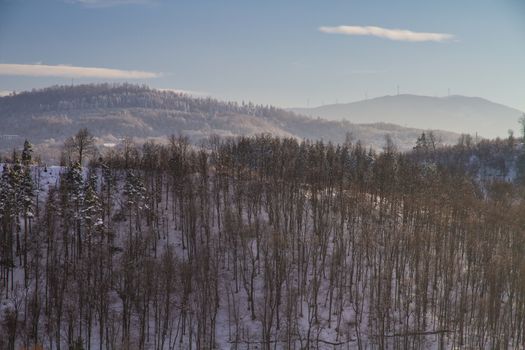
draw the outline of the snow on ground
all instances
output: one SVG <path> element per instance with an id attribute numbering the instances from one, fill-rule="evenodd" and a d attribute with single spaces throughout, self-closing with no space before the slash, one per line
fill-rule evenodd
<path id="1" fill-rule="evenodd" d="M 227 268 L 225 262 L 220 262 L 219 273 L 219 285 L 220 305 L 217 315 L 216 334 L 217 344 L 219 349 L 247 348 L 258 349 L 262 347 L 258 342 L 261 337 L 261 319 L 252 320 L 245 290 L 241 286 L 236 294 L 234 290 L 232 271 Z M 320 297 L 318 302 L 320 323 L 316 324 L 312 322 L 311 310 L 306 299 L 301 303 L 302 313 L 299 317 L 299 327 L 298 332 L 304 340 L 295 342 L 297 349 L 305 346 L 305 337 L 310 328 L 311 339 L 321 339 L 318 349 L 358 349 L 359 345 L 357 341 L 356 331 L 359 330 L 363 344 L 369 344 L 369 336 L 367 322 L 370 308 L 366 301 L 363 307 L 362 322 L 356 326 L 356 315 L 350 304 L 345 305 L 342 313 L 341 328 L 337 329 L 336 316 L 332 314 L 332 322 L 328 324 L 328 309 Z M 39 201 L 43 203 L 49 190 L 54 187 L 58 187 L 61 174 L 65 171 L 65 167 L 55 166 L 43 167 L 35 165 L 32 169 L 35 181 L 38 185 Z M 0 301 L 0 316 L 8 309 L 12 309 L 17 300 L 21 300 L 28 291 L 24 287 L 24 278 L 23 271 L 20 267 L 15 270 L 15 294 L 9 299 Z M 182 257 L 186 254 L 182 249 L 181 232 L 177 230 L 169 212 L 166 212 L 169 230 L 167 236 L 161 239 L 164 243 L 164 247 L 173 246 L 178 256 Z M 256 300 L 262 300 L 264 291 L 263 281 L 259 275 L 256 279 Z M 426 349 L 438 349 L 437 335 L 426 336 Z M 327 296 L 328 284 L 328 279 L 322 279 L 320 287 L 319 296 Z M 117 312 L 121 310 L 119 298 L 113 294 L 111 309 Z M 95 326 L 95 332 L 92 342 L 93 349 L 98 343 Z M 262 314 L 262 305 L 256 305 L 257 314 Z M 184 349 L 189 348 L 189 344 L 182 344 L 176 349 Z M 282 327 L 282 332 L 286 326 L 283 316 Z M 233 311 L 233 301 L 234 299 L 237 308 Z M 122 192 L 122 183 L 120 183 L 118 192 Z M 88 171 L 84 168 L 84 179 Z M 237 333 L 235 323 L 240 326 Z M 281 348 L 282 344 L 276 344 L 276 348 Z M 153 341 L 148 344 L 153 349 Z M 236 339 L 241 343 L 235 345 Z M 115 202 L 115 206 L 121 205 Z M 124 222 L 120 225 L 128 225 Z M 233 320 L 237 317 L 238 321 Z"/>

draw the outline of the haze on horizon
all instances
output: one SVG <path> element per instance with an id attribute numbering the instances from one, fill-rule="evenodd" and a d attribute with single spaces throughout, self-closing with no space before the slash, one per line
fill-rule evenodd
<path id="1" fill-rule="evenodd" d="M 186 2 L 154 0 L 0 0 L 0 92 L 27 90 L 58 84 L 126 81 L 163 89 L 173 89 L 226 100 L 249 101 L 283 107 L 304 107 L 349 102 L 398 93 L 432 96 L 462 95 L 480 97 L 524 111 L 525 3 L 518 0 L 493 1 L 487 0 L 458 2 L 449 0 L 431 3 L 415 1 L 270 1 L 258 3 L 235 0 L 223 2 L 201 1 Z"/>

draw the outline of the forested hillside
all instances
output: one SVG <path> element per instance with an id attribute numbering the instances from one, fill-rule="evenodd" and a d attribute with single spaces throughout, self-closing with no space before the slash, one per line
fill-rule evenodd
<path id="1" fill-rule="evenodd" d="M 91 349 L 493 349 L 523 348 L 525 324 L 525 251 L 523 186 L 519 174 L 508 181 L 508 174 L 480 179 L 480 168 L 472 167 L 475 155 L 486 170 L 493 167 L 489 159 L 511 159 L 515 170 L 522 158 L 521 143 L 514 139 L 478 145 L 467 137 L 455 146 L 437 150 L 421 135 L 413 152 L 400 154 L 389 141 L 381 154 L 357 144 L 345 143 L 337 146 L 320 142 L 299 142 L 295 139 L 261 136 L 234 140 L 213 139 L 205 148 L 194 147 L 184 138 L 172 137 L 166 146 L 152 143 L 115 149 L 83 168 L 76 160 L 81 156 L 73 151 L 69 166 L 48 168 L 34 165 L 29 142 L 22 153 L 3 166 L 0 188 L 0 307 L 1 311 L 0 348 Z"/>
<path id="2" fill-rule="evenodd" d="M 331 121 L 300 116 L 282 109 L 250 103 L 221 102 L 210 98 L 198 98 L 179 93 L 151 89 L 147 87 L 128 84 L 100 84 L 96 85 L 56 86 L 44 89 L 18 93 L 12 96 L 0 97 L 0 118 L 2 125 L 0 133 L 0 151 L 10 152 L 13 147 L 29 138 L 45 157 L 57 162 L 56 151 L 66 138 L 82 127 L 88 127 L 98 139 L 99 144 L 118 143 L 125 137 L 133 137 L 140 142 L 153 139 L 166 141 L 171 134 L 188 136 L 192 142 L 197 144 L 211 135 L 226 137 L 267 133 L 275 136 L 328 141 L 342 143 L 350 133 L 352 138 L 379 149 L 383 146 L 385 134 L 389 134 L 401 148 L 408 149 L 422 130 L 387 124 L 353 124 L 349 122 Z M 451 132 L 434 131 L 444 144 L 455 143 L 459 135 Z"/>

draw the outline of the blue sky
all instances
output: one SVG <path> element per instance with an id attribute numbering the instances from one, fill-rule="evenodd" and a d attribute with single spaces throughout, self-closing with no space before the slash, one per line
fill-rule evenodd
<path id="1" fill-rule="evenodd" d="M 404 1 L 298 0 L 282 1 L 231 0 L 214 1 L 144 0 L 0 0 L 0 91 L 21 90 L 74 82 L 124 81 L 147 84 L 153 87 L 184 90 L 230 100 L 244 100 L 287 107 L 346 102 L 396 93 L 397 84 L 402 92 L 442 97 L 448 93 L 482 97 L 525 110 L 525 2 L 521 0 Z"/>

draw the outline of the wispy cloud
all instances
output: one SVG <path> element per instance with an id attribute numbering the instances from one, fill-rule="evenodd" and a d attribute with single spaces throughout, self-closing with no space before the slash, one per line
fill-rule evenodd
<path id="1" fill-rule="evenodd" d="M 13 92 L 9 90 L 0 90 L 0 97 L 2 97 L 10 95 Z"/>
<path id="2" fill-rule="evenodd" d="M 41 77 L 57 77 L 80 78 L 93 78 L 116 79 L 146 79 L 159 77 L 161 74 L 152 72 L 131 70 L 123 70 L 106 68 L 90 67 L 83 67 L 64 65 L 23 64 L 0 64 L 0 75 L 22 76 Z"/>
<path id="3" fill-rule="evenodd" d="M 444 33 L 417 32 L 401 29 L 390 29 L 374 26 L 325 26 L 319 27 L 319 31 L 323 33 L 334 34 L 339 34 L 353 36 L 373 36 L 391 40 L 399 41 L 420 42 L 426 42 L 430 41 L 435 42 L 441 42 L 453 40 L 455 35 Z"/>
<path id="4" fill-rule="evenodd" d="M 145 4 L 151 4 L 156 2 L 156 0 L 65 0 L 66 2 L 75 4 L 79 4 L 88 7 L 109 7 L 121 5 Z"/>

